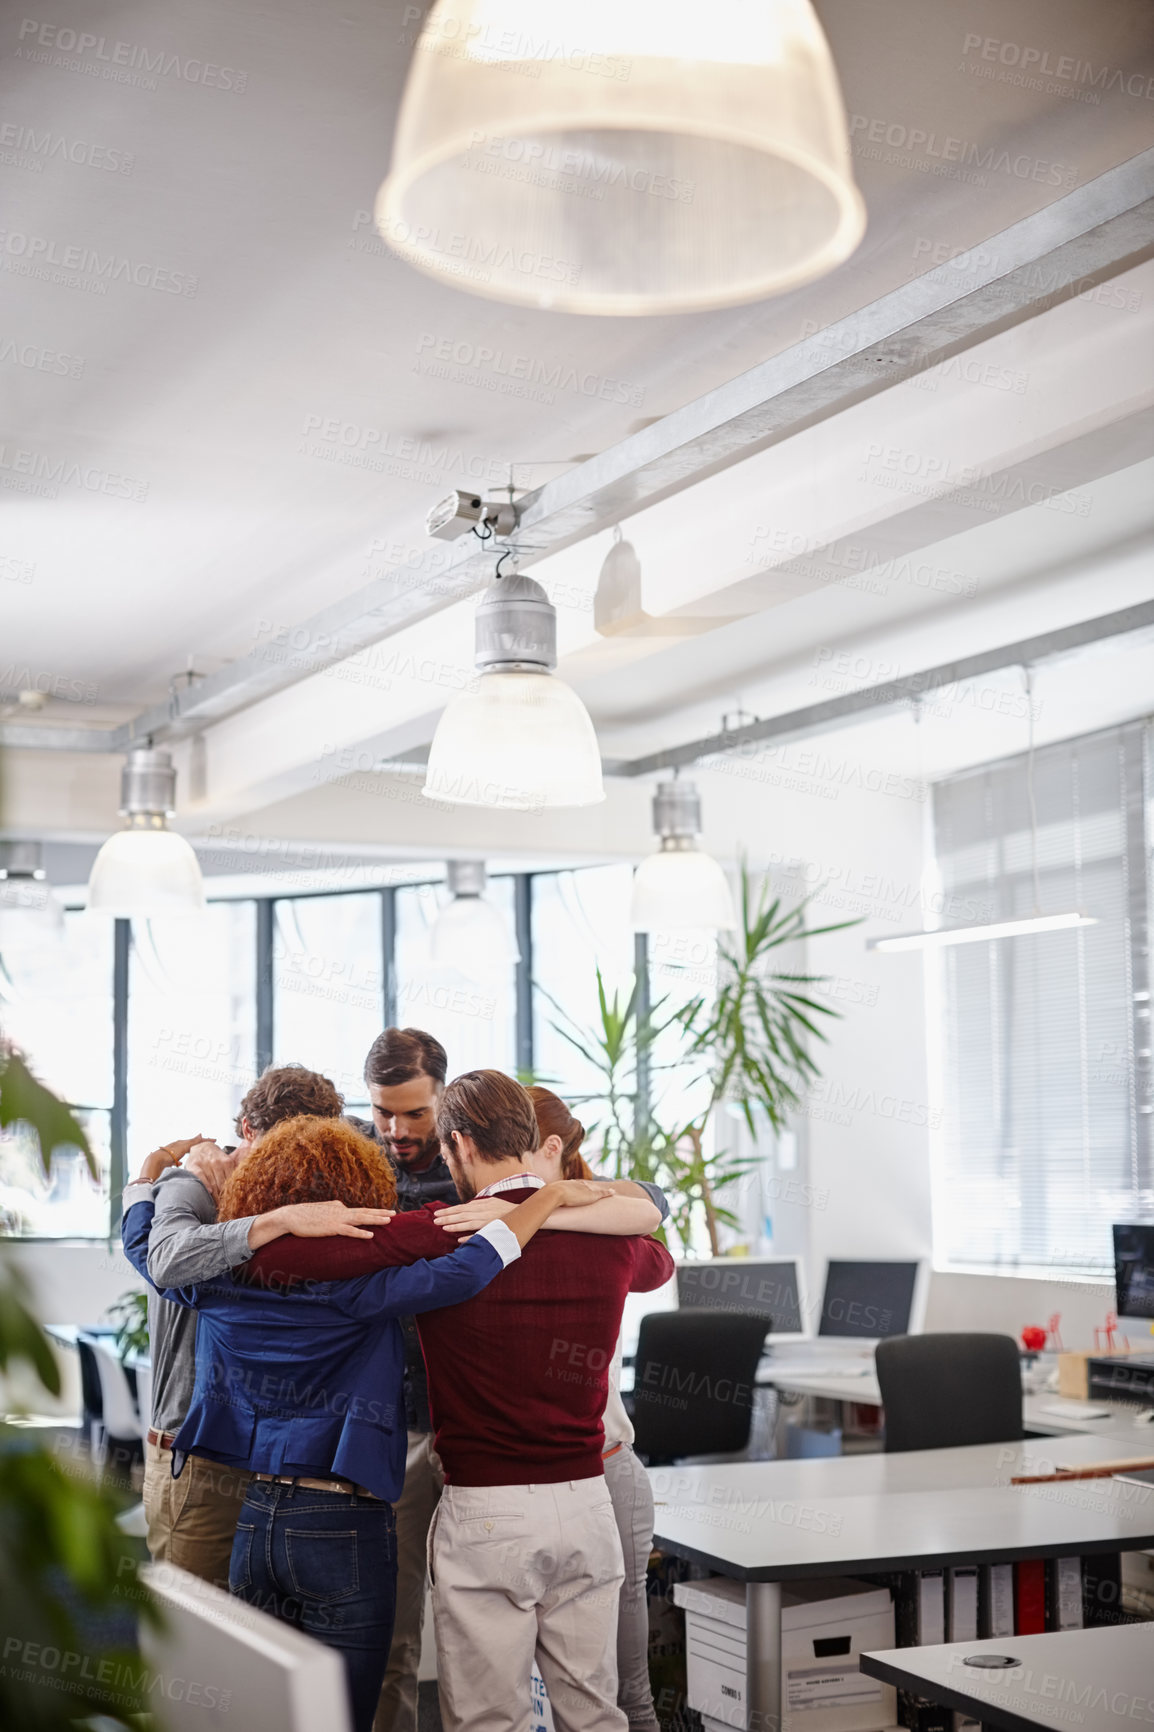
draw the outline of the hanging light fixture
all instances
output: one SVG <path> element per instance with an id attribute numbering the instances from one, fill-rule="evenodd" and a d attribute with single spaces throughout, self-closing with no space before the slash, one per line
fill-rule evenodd
<path id="1" fill-rule="evenodd" d="M 733 928 L 738 924 L 729 885 L 719 864 L 696 846 L 702 829 L 701 804 L 695 785 L 675 779 L 657 784 L 653 804 L 654 829 L 660 839 L 660 849 L 641 863 L 634 878 L 630 923 L 636 931 Z"/>
<path id="2" fill-rule="evenodd" d="M 100 849 L 91 872 L 88 889 L 88 911 L 115 917 L 151 918 L 200 913 L 205 907 L 203 880 L 194 851 L 184 838 L 168 829 L 168 818 L 174 814 L 176 772 L 169 752 L 145 746 L 132 749 L 122 772 L 120 814 L 128 820 L 127 828 L 113 835 Z"/>
<path id="3" fill-rule="evenodd" d="M 436 0 L 420 32 L 400 111 L 390 175 L 377 195 L 376 218 L 381 234 L 402 259 L 455 287 L 511 303 L 586 314 L 634 315 L 687 312 L 738 304 L 793 288 L 832 270 L 854 251 L 865 229 L 865 209 L 853 178 L 844 107 L 829 47 L 809 0 L 714 0 L 710 6 L 673 0 Z"/>
<path id="4" fill-rule="evenodd" d="M 474 686 L 453 698 L 439 720 L 429 753 L 424 795 L 446 803 L 526 811 L 591 805 L 604 799 L 599 747 L 591 720 L 578 695 L 551 672 L 556 666 L 556 613 L 541 584 L 522 574 L 496 578 L 477 609 L 475 663 L 480 675 Z"/>
<path id="5" fill-rule="evenodd" d="M 1038 861 L 1037 816 L 1034 779 L 1035 738 L 1034 733 L 1033 670 L 1028 667 L 1024 671 L 1028 714 L 1027 785 L 1029 811 L 1033 910 L 1029 915 L 989 921 L 961 927 L 932 929 L 868 940 L 866 949 L 884 952 L 935 949 L 1033 934 L 1092 926 L 1098 923 L 1098 918 L 1079 911 L 1043 913 L 1040 908 L 1040 883 Z"/>
<path id="6" fill-rule="evenodd" d="M 456 860 L 446 863 L 446 880 L 451 899 L 439 912 L 431 934 L 431 961 L 435 966 L 451 968 L 479 982 L 505 980 L 521 956 L 509 921 L 486 897 L 487 874 L 484 862 L 477 860 Z"/>
<path id="7" fill-rule="evenodd" d="M 64 910 L 48 884 L 41 843 L 32 841 L 0 841 L 0 957 L 33 951 L 60 939 L 64 925 Z"/>

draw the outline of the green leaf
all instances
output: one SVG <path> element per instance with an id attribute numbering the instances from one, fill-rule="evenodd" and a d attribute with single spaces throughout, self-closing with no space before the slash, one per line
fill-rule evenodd
<path id="1" fill-rule="evenodd" d="M 96 1165 L 85 1133 L 69 1109 L 34 1077 L 19 1054 L 10 1048 L 4 1056 L 0 1076 L 0 1129 L 19 1123 L 27 1124 L 37 1136 L 44 1170 L 48 1172 L 54 1150 L 63 1146 L 79 1148 L 84 1154 L 93 1177 L 97 1177 Z"/>

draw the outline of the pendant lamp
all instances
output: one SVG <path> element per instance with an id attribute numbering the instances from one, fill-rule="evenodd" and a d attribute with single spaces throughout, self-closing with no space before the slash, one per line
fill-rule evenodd
<path id="1" fill-rule="evenodd" d="M 42 844 L 34 841 L 0 841 L 0 958 L 35 951 L 62 938 L 64 929 L 64 910 L 47 881 Z"/>
<path id="2" fill-rule="evenodd" d="M 481 983 L 504 981 L 521 956 L 508 919 L 486 898 L 487 872 L 482 860 L 455 860 L 447 863 L 446 878 L 451 900 L 440 910 L 431 934 L 431 960 L 435 966 L 450 968 Z"/>
<path id="3" fill-rule="evenodd" d="M 591 719 L 578 696 L 551 671 L 556 665 L 556 613 L 541 585 L 525 575 L 514 574 L 494 580 L 477 610 L 475 663 L 481 677 L 467 690 L 453 698 L 439 720 L 429 753 L 424 796 L 446 803 L 525 811 L 584 806 L 604 800 L 600 754 Z"/>
<path id="4" fill-rule="evenodd" d="M 828 44 L 809 0 L 529 0 L 435 0 L 418 39 L 399 115 L 390 174 L 377 196 L 376 223 L 390 247 L 411 264 L 455 288 L 515 304 L 586 314 L 633 315 L 687 312 L 738 304 L 797 287 L 835 268 L 854 251 L 865 229 L 865 209 L 853 179 L 844 107 Z"/>
<path id="5" fill-rule="evenodd" d="M 89 878 L 88 911 L 114 917 L 143 919 L 198 914 L 205 908 L 203 880 L 194 851 L 184 838 L 168 829 L 168 818 L 174 813 L 176 772 L 169 751 L 139 746 L 131 751 L 122 773 L 120 814 L 127 819 L 127 827 L 109 838 L 100 849 Z"/>
<path id="6" fill-rule="evenodd" d="M 719 863 L 696 846 L 702 827 L 700 799 L 694 784 L 676 779 L 658 784 L 653 803 L 654 828 L 660 839 L 660 849 L 641 863 L 634 878 L 631 917 L 634 930 L 647 932 L 686 929 L 732 929 L 738 924 L 729 886 Z"/>

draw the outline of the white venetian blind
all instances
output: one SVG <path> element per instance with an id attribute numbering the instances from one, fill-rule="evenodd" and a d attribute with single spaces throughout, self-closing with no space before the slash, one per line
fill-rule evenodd
<path id="1" fill-rule="evenodd" d="M 1147 877 L 1143 790 L 1144 723 L 1039 749 L 1034 760 L 1039 908 L 1045 913 L 1078 909 L 1097 918 L 1094 926 L 947 948 L 941 952 L 945 1091 L 936 1215 L 938 1259 L 948 1264 L 1034 1273 L 1041 1270 L 1112 1277 L 1111 1222 L 1138 1219 L 1154 1206 L 1149 1169 L 1148 1012 L 1146 943 Z M 1035 910 L 1027 757 L 1023 756 L 949 779 L 934 788 L 934 841 L 950 925 L 1028 914 Z"/>

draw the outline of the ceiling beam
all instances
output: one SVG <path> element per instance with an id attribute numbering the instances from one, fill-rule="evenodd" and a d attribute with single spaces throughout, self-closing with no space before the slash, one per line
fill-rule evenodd
<path id="1" fill-rule="evenodd" d="M 1154 148 L 1110 170 L 956 258 L 924 274 L 586 461 L 518 501 L 518 527 L 511 539 L 526 567 L 801 431 L 1154 256 Z M 113 730 L 77 729 L 13 723 L 0 725 L 0 745 L 120 753 L 136 742 L 187 737 L 473 594 L 491 578 L 493 553 L 471 539 L 455 546 L 446 567 L 443 543 L 428 551 L 425 582 L 416 584 L 411 564 L 387 573 L 294 628 L 290 648 L 269 642 Z"/>
<path id="2" fill-rule="evenodd" d="M 780 715 L 762 719 L 636 759 L 606 761 L 603 766 L 607 775 L 632 778 L 686 767 L 710 757 L 738 753 L 749 746 L 779 745 L 829 731 L 863 719 L 872 719 L 905 708 L 938 691 L 1012 666 L 1029 667 L 1075 653 L 1102 641 L 1154 628 L 1154 601 L 1149 601 L 969 656 Z"/>

